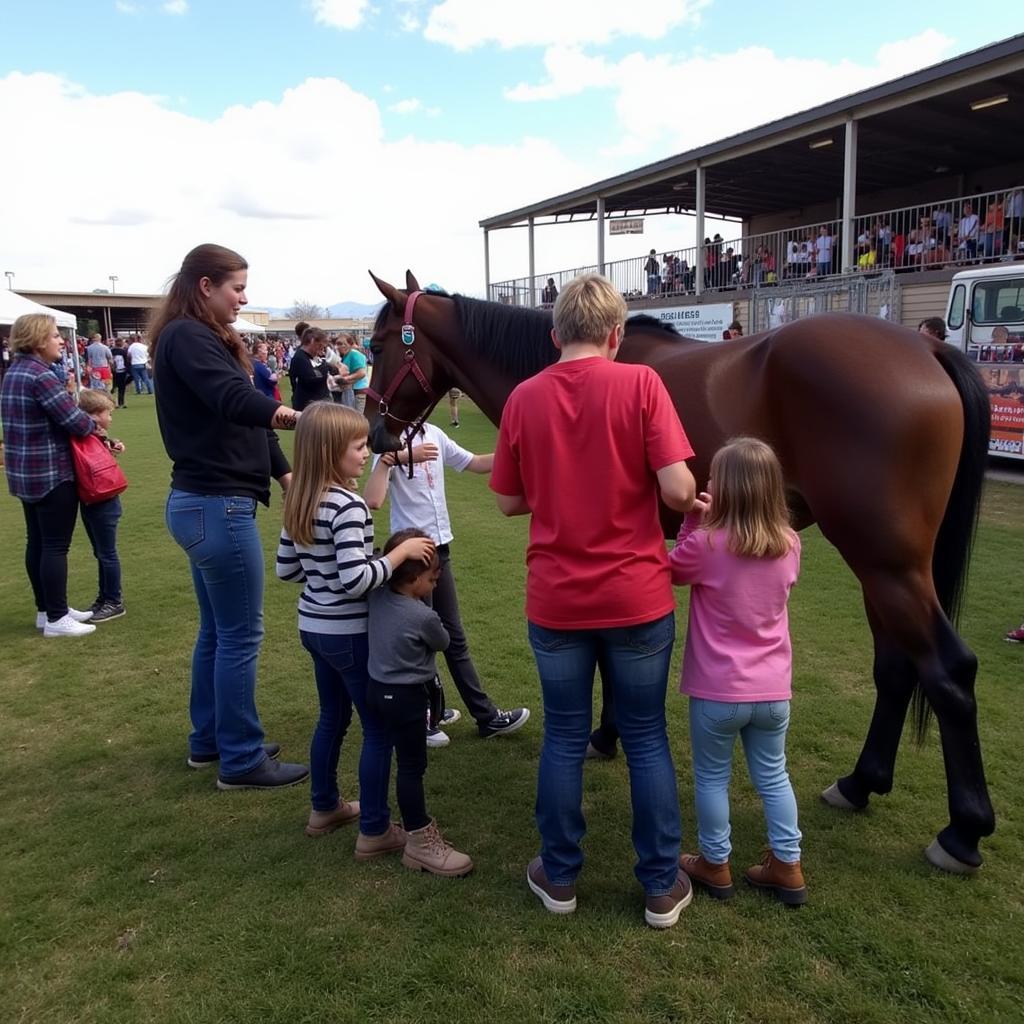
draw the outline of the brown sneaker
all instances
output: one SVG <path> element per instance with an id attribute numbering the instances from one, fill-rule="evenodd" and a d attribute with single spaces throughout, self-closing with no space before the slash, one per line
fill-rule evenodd
<path id="1" fill-rule="evenodd" d="M 407 837 L 405 831 L 395 823 L 390 823 L 387 831 L 379 835 L 371 836 L 360 833 L 357 838 L 354 856 L 356 860 L 363 861 L 404 849 Z"/>
<path id="2" fill-rule="evenodd" d="M 753 887 L 772 892 L 780 901 L 789 906 L 799 906 L 807 902 L 807 893 L 800 861 L 786 862 L 777 859 L 771 850 L 767 850 L 760 864 L 749 868 L 745 873 L 746 881 Z"/>
<path id="3" fill-rule="evenodd" d="M 718 864 L 707 861 L 702 854 L 684 854 L 680 856 L 679 865 L 693 883 L 701 887 L 713 898 L 720 900 L 729 900 L 736 894 L 732 880 L 729 862 Z"/>
<path id="4" fill-rule="evenodd" d="M 359 818 L 360 810 L 360 805 L 358 801 L 347 802 L 340 798 L 337 807 L 332 811 L 323 812 L 312 810 L 307 824 L 304 831 L 307 836 L 316 837 L 331 833 L 341 826 Z"/>
<path id="5" fill-rule="evenodd" d="M 444 877 L 462 877 L 473 870 L 473 862 L 469 856 L 456 850 L 445 841 L 439 830 L 435 820 L 431 819 L 427 826 L 406 832 L 406 841 L 402 861 L 403 865 L 413 870 L 424 871 Z"/>
<path id="6" fill-rule="evenodd" d="M 672 890 L 667 894 L 659 896 L 646 896 L 645 920 L 648 925 L 657 929 L 670 928 L 676 924 L 682 910 L 691 902 L 693 894 L 692 886 L 686 873 L 680 870 Z"/>
<path id="7" fill-rule="evenodd" d="M 574 885 L 554 885 L 548 881 L 543 865 L 542 859 L 538 855 L 527 867 L 527 882 L 530 889 L 541 901 L 548 911 L 555 914 L 569 914 L 574 912 L 577 904 Z"/>

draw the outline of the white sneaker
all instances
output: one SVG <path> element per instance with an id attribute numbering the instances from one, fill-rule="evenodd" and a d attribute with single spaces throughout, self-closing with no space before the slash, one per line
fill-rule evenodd
<path id="1" fill-rule="evenodd" d="M 48 621 L 44 624 L 43 631 L 44 637 L 83 636 L 95 631 L 97 626 L 78 621 L 69 613 L 57 621 L 52 623 Z"/>
<path id="2" fill-rule="evenodd" d="M 446 733 L 439 729 L 427 729 L 426 734 L 426 745 L 433 748 L 444 747 L 450 743 L 450 739 Z"/>
<path id="3" fill-rule="evenodd" d="M 91 608 L 84 611 L 80 611 L 69 607 L 67 615 L 78 622 L 84 622 L 90 620 L 93 615 L 93 611 Z M 36 629 L 43 630 L 47 622 L 47 613 L 37 611 L 36 622 Z"/>

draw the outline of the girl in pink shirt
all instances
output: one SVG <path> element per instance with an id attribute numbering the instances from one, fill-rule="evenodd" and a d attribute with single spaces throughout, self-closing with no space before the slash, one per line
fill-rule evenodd
<path id="1" fill-rule="evenodd" d="M 785 739 L 789 721 L 791 688 L 791 653 L 787 609 L 788 595 L 799 574 L 800 540 L 789 524 L 781 467 L 770 446 L 754 438 L 736 438 L 717 452 L 711 464 L 709 492 L 701 493 L 680 530 L 670 558 L 673 583 L 692 586 L 681 690 L 690 696 L 689 713 L 695 782 L 699 854 L 683 854 L 679 862 L 691 879 L 718 900 L 734 895 L 729 860 L 731 851 L 728 791 L 735 738 L 740 736 L 753 783 L 762 797 L 770 845 L 763 862 L 744 873 L 750 885 L 772 892 L 789 906 L 807 902 L 801 863 L 796 801 L 786 768 Z"/>

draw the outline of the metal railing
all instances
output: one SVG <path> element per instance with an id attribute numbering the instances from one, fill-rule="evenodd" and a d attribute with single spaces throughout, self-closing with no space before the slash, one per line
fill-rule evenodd
<path id="1" fill-rule="evenodd" d="M 1013 188 L 946 199 L 855 217 L 854 222 L 855 241 L 854 264 L 859 269 L 865 270 L 890 268 L 897 271 L 926 270 L 1024 258 L 1024 185 Z"/>
<path id="2" fill-rule="evenodd" d="M 695 295 L 700 266 L 703 292 L 763 288 L 794 281 L 817 281 L 852 272 L 915 271 L 1024 258 L 1024 185 L 854 217 L 853 264 L 843 267 L 842 222 L 838 219 L 728 239 L 715 235 L 702 246 L 658 252 L 606 263 L 605 274 L 628 301 L 665 296 Z M 598 271 L 595 265 L 536 275 L 532 288 L 528 276 L 491 284 L 490 299 L 520 306 L 550 306 L 563 286 L 581 273 Z"/>

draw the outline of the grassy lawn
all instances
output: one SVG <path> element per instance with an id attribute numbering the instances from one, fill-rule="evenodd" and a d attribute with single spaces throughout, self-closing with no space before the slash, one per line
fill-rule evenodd
<path id="1" fill-rule="evenodd" d="M 162 525 L 169 466 L 158 438 L 152 398 L 129 396 L 129 408 L 115 415 L 114 431 L 129 447 L 122 461 L 130 482 L 120 540 L 128 615 L 82 640 L 41 640 L 23 567 L 23 522 L 19 502 L 0 499 L 0 587 L 5 595 L 0 625 L 0 1018 L 1 1022 L 548 1022 L 1019 1022 L 1024 1015 L 1020 737 L 1024 710 L 1024 649 L 1002 643 L 1002 634 L 1023 615 L 1024 488 L 994 483 L 987 492 L 962 629 L 982 662 L 978 689 L 984 754 L 999 826 L 983 847 L 987 865 L 973 880 L 942 875 L 926 865 L 921 850 L 947 821 L 945 786 L 936 728 L 921 749 L 903 743 L 895 791 L 860 816 L 844 816 L 820 804 L 818 791 L 853 767 L 873 704 L 869 639 L 854 578 L 817 532 L 804 534 L 804 576 L 791 601 L 796 671 L 790 762 L 801 811 L 810 904 L 796 913 L 744 889 L 726 906 L 698 896 L 673 930 L 658 934 L 642 925 L 642 892 L 633 878 L 628 786 L 624 760 L 587 766 L 586 803 L 590 828 L 576 914 L 562 919 L 545 913 L 524 884 L 525 865 L 537 850 L 532 805 L 541 734 L 538 687 L 522 614 L 526 521 L 500 517 L 481 477 L 449 474 L 449 499 L 456 535 L 453 552 L 467 632 L 485 686 L 501 706 L 528 705 L 535 716 L 515 737 L 483 742 L 466 718 L 451 729 L 451 746 L 430 752 L 427 802 L 453 841 L 474 856 L 476 872 L 460 882 L 413 874 L 391 859 L 359 866 L 352 858 L 354 830 L 311 841 L 303 835 L 309 791 L 303 786 L 277 793 L 216 793 L 213 773 L 186 769 L 188 658 L 197 620 L 185 559 Z M 299 591 L 272 578 L 281 500 L 276 492 L 270 510 L 259 511 L 268 565 L 259 704 L 267 732 L 289 759 L 304 760 L 317 707 L 310 662 L 297 640 L 294 605 Z M 760 806 L 739 761 L 733 801 L 734 870 L 757 861 L 764 842 Z M 694 833 L 685 701 L 671 688 L 668 709 L 684 817 L 684 848 L 692 848 Z M 71 554 L 71 603 L 86 607 L 95 595 L 95 565 L 81 529 Z M 467 401 L 457 439 L 475 451 L 490 451 L 495 431 Z M 341 756 L 344 793 L 355 796 L 356 724 Z"/>

